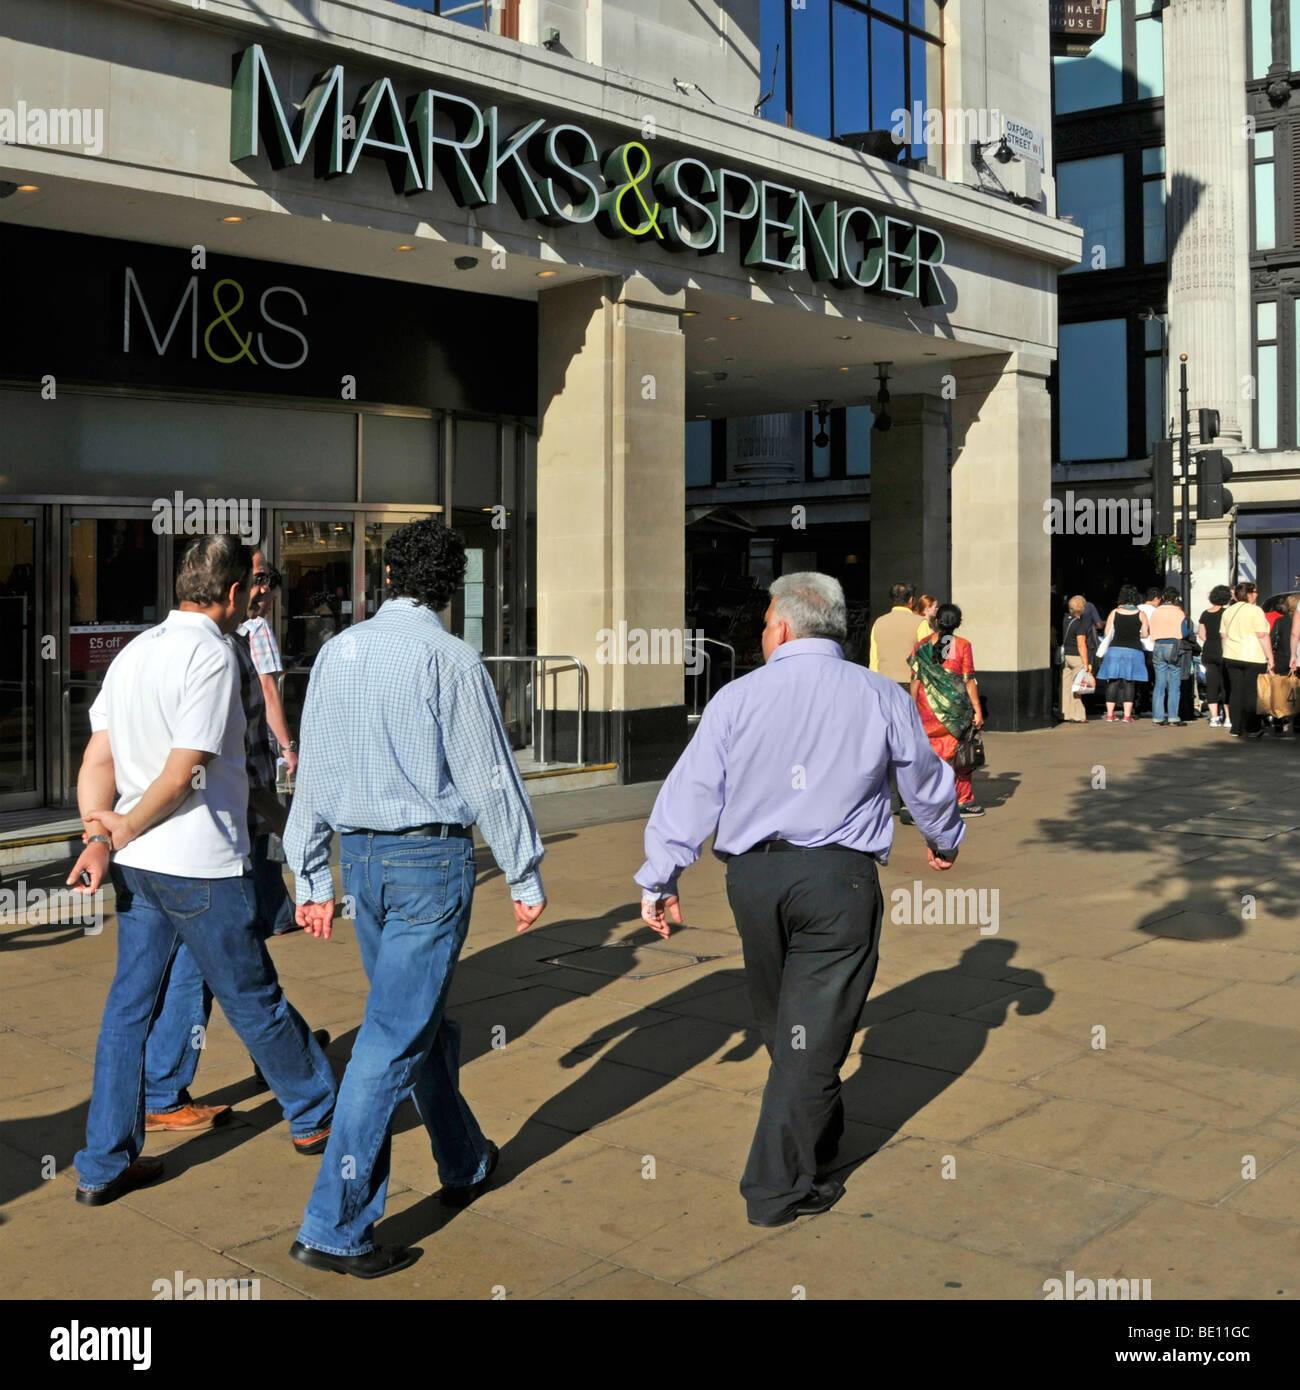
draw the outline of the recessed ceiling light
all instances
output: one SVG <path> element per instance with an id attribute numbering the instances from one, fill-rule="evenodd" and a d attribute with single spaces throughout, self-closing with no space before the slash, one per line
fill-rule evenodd
<path id="1" fill-rule="evenodd" d="M 230 215 L 220 218 L 222 223 L 229 224 L 242 223 L 245 219 L 239 215 Z"/>
<path id="2" fill-rule="evenodd" d="M 716 335 L 711 336 L 707 336 L 704 340 L 706 342 L 716 342 Z"/>
<path id="3" fill-rule="evenodd" d="M 682 310 L 682 317 L 697 317 L 700 311 L 691 310 Z"/>
<path id="4" fill-rule="evenodd" d="M 837 340 L 842 341 L 851 341 L 851 335 L 837 335 Z"/>
<path id="5" fill-rule="evenodd" d="M 556 276 L 558 272 L 552 269 L 548 269 L 537 272 L 537 278 L 551 278 Z"/>
<path id="6" fill-rule="evenodd" d="M 729 316 L 728 321 L 733 322 L 741 321 L 742 316 L 737 315 Z"/>
<path id="7" fill-rule="evenodd" d="M 403 244 L 396 247 L 396 252 L 408 252 L 415 249 L 413 245 L 409 244 Z"/>
<path id="8" fill-rule="evenodd" d="M 699 420 L 708 418 L 706 414 L 696 414 L 695 419 Z"/>
<path id="9" fill-rule="evenodd" d="M 21 193 L 34 193 L 40 191 L 38 185 L 30 184 L 25 184 L 17 186 L 17 191 Z"/>
<path id="10" fill-rule="evenodd" d="M 842 366 L 837 369 L 841 372 L 849 372 L 852 368 L 849 366 Z"/>

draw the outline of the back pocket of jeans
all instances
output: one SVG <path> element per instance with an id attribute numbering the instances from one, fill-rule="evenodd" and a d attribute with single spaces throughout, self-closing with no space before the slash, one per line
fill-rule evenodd
<path id="1" fill-rule="evenodd" d="M 147 881 L 155 896 L 159 907 L 169 918 L 183 920 L 194 918 L 209 910 L 211 897 L 210 882 L 203 879 L 185 879 L 168 875 L 150 875 Z"/>
<path id="2" fill-rule="evenodd" d="M 384 903 L 386 915 L 391 913 L 414 925 L 427 924 L 441 919 L 454 904 L 448 902 L 451 860 L 444 858 L 435 861 L 417 862 L 407 860 L 383 861 Z M 459 883 L 451 891 L 459 894 Z"/>

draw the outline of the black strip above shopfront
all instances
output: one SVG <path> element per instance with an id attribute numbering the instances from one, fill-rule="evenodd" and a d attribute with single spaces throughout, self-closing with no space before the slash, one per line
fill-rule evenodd
<path id="1" fill-rule="evenodd" d="M 0 334 L 0 377 L 34 386 L 95 384 L 373 402 L 526 417 L 536 416 L 536 306 L 528 302 L 213 254 L 50 231 L 0 226 L 0 262 L 6 269 L 4 333 Z"/>

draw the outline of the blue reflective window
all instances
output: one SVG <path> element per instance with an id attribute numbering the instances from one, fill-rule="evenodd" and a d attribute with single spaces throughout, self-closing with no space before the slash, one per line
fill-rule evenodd
<path id="1" fill-rule="evenodd" d="M 792 103 L 793 124 L 798 129 L 817 136 L 829 137 L 831 133 L 830 90 L 828 79 L 830 47 L 830 0 L 807 0 L 806 8 L 791 11 L 790 22 L 793 84 Z"/>
<path id="2" fill-rule="evenodd" d="M 1162 17 L 1158 14 L 1137 21 L 1135 26 L 1136 34 L 1137 96 L 1138 100 L 1163 97 L 1163 30 Z"/>
<path id="3" fill-rule="evenodd" d="M 888 129 L 893 125 L 895 118 L 892 113 L 905 107 L 905 81 L 904 36 L 902 31 L 886 24 L 877 23 L 872 26 L 871 41 L 871 104 L 873 129 Z"/>
<path id="4" fill-rule="evenodd" d="M 1124 265 L 1124 222 L 1123 155 L 1115 154 L 1086 159 L 1063 161 L 1057 167 L 1058 206 L 1061 213 L 1070 215 L 1085 232 L 1080 264 L 1068 272 L 1118 268 Z"/>
<path id="5" fill-rule="evenodd" d="M 428 13 L 440 15 L 445 18 L 477 28 L 482 29 L 490 26 L 485 20 L 485 12 L 490 8 L 491 0 L 486 5 L 481 0 L 420 0 L 395 0 L 396 4 Z"/>
<path id="6" fill-rule="evenodd" d="M 760 83 L 762 95 L 773 92 L 761 110 L 765 117 L 823 137 L 867 131 L 899 131 L 902 113 L 918 103 L 924 108 L 940 104 L 942 48 L 937 41 L 941 13 L 935 0 L 802 0 L 796 7 L 787 0 L 759 0 Z M 922 126 L 907 153 L 919 159 L 925 156 Z"/>
<path id="7" fill-rule="evenodd" d="M 1127 454 L 1127 405 L 1128 397 L 1126 324 L 1123 318 L 1064 325 L 1059 329 L 1059 383 L 1060 459 L 1066 461 L 1125 458 Z"/>
<path id="8" fill-rule="evenodd" d="M 1251 34 L 1250 74 L 1252 78 L 1261 78 L 1265 76 L 1271 61 L 1272 54 L 1270 0 L 1251 0 L 1250 18 Z"/>
<path id="9" fill-rule="evenodd" d="M 871 118 L 868 79 L 868 16 L 850 5 L 836 4 L 834 8 L 834 112 L 836 133 L 859 132 L 874 128 Z"/>
<path id="10" fill-rule="evenodd" d="M 1105 35 L 1095 43 L 1087 56 L 1071 58 L 1059 57 L 1053 59 L 1055 74 L 1055 113 L 1064 114 L 1119 103 L 1122 99 L 1122 10 L 1116 4 L 1108 12 Z"/>
<path id="11" fill-rule="evenodd" d="M 788 0 L 760 0 L 760 97 L 766 97 L 760 115 L 784 125 L 787 109 L 786 74 L 786 43 L 785 22 Z"/>

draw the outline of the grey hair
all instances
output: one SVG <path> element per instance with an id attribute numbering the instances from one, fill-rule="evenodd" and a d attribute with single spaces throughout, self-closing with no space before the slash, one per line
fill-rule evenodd
<path id="1" fill-rule="evenodd" d="M 1087 605 L 1086 598 L 1082 595 L 1075 595 L 1068 600 L 1067 607 L 1067 611 L 1074 616 L 1080 616 L 1085 610 Z"/>
<path id="2" fill-rule="evenodd" d="M 842 587 L 838 580 L 828 575 L 816 572 L 800 572 L 782 576 L 774 581 L 769 589 L 776 615 L 786 623 L 795 638 L 824 638 L 843 643 L 847 634 L 846 604 Z"/>

